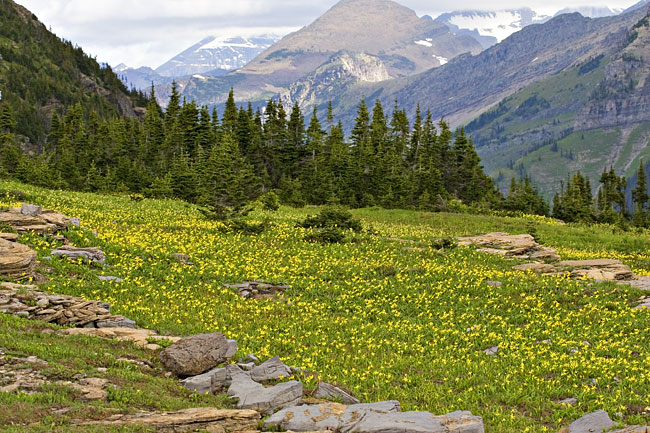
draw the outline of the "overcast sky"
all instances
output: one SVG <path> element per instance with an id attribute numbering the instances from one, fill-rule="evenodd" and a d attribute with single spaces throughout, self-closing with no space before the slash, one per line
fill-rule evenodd
<path id="1" fill-rule="evenodd" d="M 198 41 L 210 35 L 250 35 L 270 32 L 284 34 L 307 25 L 334 5 L 338 0 L 16 0 L 29 9 L 59 36 L 77 43 L 88 53 L 114 66 L 123 62 L 132 67 L 147 66 L 155 68 Z M 639 0 L 530 0 L 526 2 L 515 0 L 503 0 L 489 5 L 498 9 L 528 7 L 545 14 L 551 14 L 565 7 L 590 6 L 608 6 L 612 8 L 627 8 Z M 398 0 L 398 2 L 413 9 L 420 15 L 428 14 L 434 17 L 442 13 L 463 9 L 485 9 L 487 3 L 483 0 Z"/>

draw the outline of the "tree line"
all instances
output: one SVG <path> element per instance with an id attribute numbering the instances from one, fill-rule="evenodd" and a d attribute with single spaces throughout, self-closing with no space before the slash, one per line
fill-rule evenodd
<path id="1" fill-rule="evenodd" d="M 351 135 L 346 138 L 342 124 L 334 121 L 331 104 L 322 118 L 315 108 L 307 120 L 296 103 L 288 112 L 279 101 L 270 100 L 264 110 L 253 110 L 251 105 L 237 107 L 232 90 L 222 114 L 181 99 L 174 85 L 168 107 L 164 112 L 158 105 L 152 88 L 143 120 L 117 116 L 106 119 L 78 104 L 52 116 L 48 135 L 42 150 L 32 155 L 25 153 L 17 136 L 10 105 L 0 105 L 0 132 L 3 144 L 0 154 L 0 175 L 14 177 L 25 182 L 61 189 L 140 193 L 147 196 L 176 198 L 206 206 L 234 207 L 272 191 L 286 204 L 296 206 L 337 202 L 350 207 L 381 206 L 391 208 L 446 209 L 452 201 L 487 208 L 547 214 L 548 208 L 528 179 L 513 182 L 508 195 L 504 198 L 490 177 L 485 174 L 471 139 L 462 129 L 452 132 L 444 119 L 434 122 L 430 113 L 417 112 L 414 123 L 410 123 L 405 110 L 395 104 L 389 117 L 378 100 L 371 109 L 361 100 Z"/>

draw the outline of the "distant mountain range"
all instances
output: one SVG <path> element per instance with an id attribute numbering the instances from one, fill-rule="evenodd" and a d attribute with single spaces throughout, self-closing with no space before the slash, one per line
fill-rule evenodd
<path id="1" fill-rule="evenodd" d="M 275 35 L 261 35 L 263 36 L 247 37 L 238 36 L 232 37 L 208 37 L 193 45 L 154 70 L 148 67 L 131 68 L 123 64 L 118 65 L 115 69 L 127 86 L 142 90 L 148 89 L 152 83 L 156 85 L 168 83 L 181 78 L 196 75 L 200 78 L 204 76 L 219 76 L 244 66 L 261 53 L 270 47 L 282 37 Z"/>

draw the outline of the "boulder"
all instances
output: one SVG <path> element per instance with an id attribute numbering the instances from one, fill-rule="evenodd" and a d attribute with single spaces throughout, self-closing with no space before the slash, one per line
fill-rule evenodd
<path id="1" fill-rule="evenodd" d="M 105 263 L 106 257 L 102 250 L 96 247 L 84 248 L 80 248 L 68 245 L 64 245 L 50 252 L 52 256 L 61 256 L 73 260 L 81 259 L 101 264 Z"/>
<path id="2" fill-rule="evenodd" d="M 286 378 L 293 375 L 291 369 L 282 362 L 279 357 L 276 356 L 253 368 L 250 375 L 251 379 L 257 382 L 262 382 Z"/>
<path id="3" fill-rule="evenodd" d="M 20 209 L 20 213 L 23 215 L 26 215 L 34 217 L 38 216 L 42 214 L 42 207 L 40 206 L 35 205 L 31 204 L 27 204 L 23 203 Z"/>
<path id="4" fill-rule="evenodd" d="M 160 358 L 164 366 L 170 371 L 180 377 L 196 376 L 214 368 L 225 361 L 228 350 L 228 343 L 226 338 L 221 333 L 213 333 L 209 334 L 200 334 L 184 338 L 170 346 L 161 352 Z"/>
<path id="5" fill-rule="evenodd" d="M 197 392 L 199 394 L 214 394 L 212 386 L 212 377 L 216 374 L 222 369 L 225 373 L 225 368 L 217 368 L 196 376 L 186 378 L 181 381 L 182 385 L 187 389 Z"/>
<path id="6" fill-rule="evenodd" d="M 290 407 L 280 411 L 265 420 L 264 425 L 265 429 L 278 428 L 295 431 L 329 430 L 337 432 L 376 433 L 392 432 L 407 433 L 484 433 L 482 418 L 474 416 L 469 412 L 456 412 L 441 416 L 435 416 L 428 412 L 400 412 L 399 401 L 384 402 L 367 404 L 359 404 L 348 406 L 336 403 L 331 403 Z"/>
<path id="7" fill-rule="evenodd" d="M 359 404 L 360 400 L 353 396 L 351 393 L 333 385 L 324 382 L 318 383 L 318 387 L 314 396 L 317 398 L 338 399 L 345 404 Z"/>
<path id="8" fill-rule="evenodd" d="M 258 430 L 260 415 L 254 410 L 235 410 L 208 408 L 194 408 L 176 412 L 160 413 L 140 413 L 133 415 L 117 415 L 97 421 L 88 421 L 78 422 L 77 425 L 89 425 L 104 426 L 108 429 L 117 428 L 121 426 L 128 426 L 136 428 L 148 428 L 154 431 L 162 432 L 185 433 L 198 431 L 217 432 L 223 433 L 228 432 L 252 432 Z"/>
<path id="9" fill-rule="evenodd" d="M 31 274 L 37 263 L 37 253 L 33 250 L 25 245 L 8 241 L 4 239 L 0 239 L 0 275 L 12 277 L 17 277 Z"/>
<path id="10" fill-rule="evenodd" d="M 225 356 L 228 360 L 232 359 L 235 355 L 237 351 L 237 341 L 232 339 L 227 339 L 228 345 L 228 349 Z"/>
<path id="11" fill-rule="evenodd" d="M 291 381 L 278 384 L 272 387 L 266 388 L 261 384 L 251 379 L 250 376 L 234 365 L 230 365 L 226 367 L 231 377 L 231 384 L 228 389 L 228 396 L 237 400 L 237 407 L 241 409 L 253 409 L 264 414 L 271 414 L 276 410 L 282 408 L 296 405 L 301 401 L 303 392 L 302 383 L 295 381 Z"/>
<path id="12" fill-rule="evenodd" d="M 611 420 L 607 412 L 603 410 L 600 410 L 586 415 L 580 418 L 569 425 L 568 433 L 585 433 L 602 432 L 610 429 L 617 424 Z"/>

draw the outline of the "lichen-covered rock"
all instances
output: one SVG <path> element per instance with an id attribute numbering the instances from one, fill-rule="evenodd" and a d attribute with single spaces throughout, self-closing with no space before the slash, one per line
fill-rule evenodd
<path id="1" fill-rule="evenodd" d="M 568 433 L 585 433 L 602 432 L 610 429 L 617 425 L 610 418 L 607 412 L 603 410 L 600 410 L 586 415 L 580 418 L 569 425 Z"/>
<path id="2" fill-rule="evenodd" d="M 171 372 L 180 377 L 196 376 L 212 369 L 225 361 L 228 350 L 228 341 L 221 333 L 212 333 L 210 334 L 201 334 L 188 337 L 182 339 L 167 348 L 161 352 L 160 358 L 164 366 Z"/>
<path id="3" fill-rule="evenodd" d="M 0 223 L 5 224 L 10 226 L 19 233 L 33 232 L 40 234 L 53 234 L 60 230 L 67 228 L 70 224 L 70 220 L 64 215 L 58 212 L 47 209 L 43 209 L 37 210 L 41 207 L 25 204 L 19 208 L 15 208 L 0 212 Z"/>
<path id="4" fill-rule="evenodd" d="M 340 388 L 325 382 L 321 382 L 318 386 L 316 393 L 313 395 L 317 398 L 322 398 L 339 399 L 345 404 L 359 404 L 360 400 L 355 397 L 350 393 Z"/>

